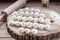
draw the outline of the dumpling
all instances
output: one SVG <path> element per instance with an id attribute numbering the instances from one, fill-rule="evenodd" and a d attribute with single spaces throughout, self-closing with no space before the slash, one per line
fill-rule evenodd
<path id="1" fill-rule="evenodd" d="M 40 15 L 39 13 L 39 18 L 44 18 L 45 16 L 42 12 Z"/>
<path id="2" fill-rule="evenodd" d="M 35 12 L 35 9 L 34 8 L 30 8 L 31 12 Z"/>
<path id="3" fill-rule="evenodd" d="M 24 11 L 22 12 L 21 13 L 20 11 L 19 16 L 24 16 Z"/>
<path id="4" fill-rule="evenodd" d="M 22 27 L 26 27 L 26 23 L 24 22 L 20 22 L 20 23 Z"/>
<path id="5" fill-rule="evenodd" d="M 15 21 L 15 26 L 20 26 L 20 22 L 19 21 Z"/>
<path id="6" fill-rule="evenodd" d="M 43 24 L 39 24 L 39 29 L 43 30 L 45 26 Z"/>
<path id="7" fill-rule="evenodd" d="M 51 30 L 51 26 L 49 25 L 45 25 L 45 29 L 47 30 Z"/>
<path id="8" fill-rule="evenodd" d="M 30 8 L 24 8 L 25 13 L 26 11 L 30 11 Z"/>
<path id="9" fill-rule="evenodd" d="M 38 28 L 39 27 L 38 23 L 33 23 L 33 28 Z"/>
<path id="10" fill-rule="evenodd" d="M 28 17 L 27 19 L 29 22 L 33 21 L 33 18 L 32 17 Z"/>
<path id="11" fill-rule="evenodd" d="M 22 20 L 22 17 L 21 16 L 17 16 L 17 20 L 20 21 Z"/>
<path id="12" fill-rule="evenodd" d="M 38 22 L 38 18 L 34 18 L 34 22 L 38 23 L 36 22 Z"/>
<path id="13" fill-rule="evenodd" d="M 33 14 L 35 18 L 38 18 L 38 14 L 39 16 L 38 12 L 36 12 Z"/>
<path id="14" fill-rule="evenodd" d="M 46 19 L 45 22 L 47 24 L 51 24 L 51 21 L 48 19 Z"/>
<path id="15" fill-rule="evenodd" d="M 30 33 L 31 32 L 30 29 L 26 28 L 25 27 L 25 31 L 24 29 L 25 33 Z"/>
<path id="16" fill-rule="evenodd" d="M 32 12 L 29 14 L 32 18 L 34 15 L 34 13 Z"/>
<path id="17" fill-rule="evenodd" d="M 28 28 L 31 28 L 32 27 L 32 23 L 31 22 L 27 22 L 26 24 Z"/>
<path id="18" fill-rule="evenodd" d="M 14 15 L 11 17 L 11 20 L 15 21 L 17 17 Z"/>
<path id="19" fill-rule="evenodd" d="M 20 33 L 24 33 L 24 28 L 22 27 L 23 28 L 19 28 L 18 30 Z"/>
<path id="20" fill-rule="evenodd" d="M 41 23 L 45 22 L 44 18 L 39 18 L 39 22 Z"/>
<path id="21" fill-rule="evenodd" d="M 29 11 L 26 11 L 24 15 L 24 16 L 28 17 L 29 15 Z"/>
<path id="22" fill-rule="evenodd" d="M 14 16 L 12 15 L 18 16 L 18 12 L 16 11 L 15 11 L 10 15 Z"/>
<path id="23" fill-rule="evenodd" d="M 36 12 L 40 13 L 40 9 L 35 9 L 35 13 Z"/>
<path id="24" fill-rule="evenodd" d="M 25 22 L 27 21 L 27 17 L 22 17 L 22 21 Z"/>
<path id="25" fill-rule="evenodd" d="M 9 25 L 14 26 L 15 24 L 15 22 L 13 21 L 9 21 Z"/>
<path id="26" fill-rule="evenodd" d="M 39 32 L 35 29 L 32 29 L 31 32 L 33 34 L 37 34 Z"/>
<path id="27" fill-rule="evenodd" d="M 23 12 L 25 11 L 23 9 L 19 9 L 18 12 L 18 13 Z"/>

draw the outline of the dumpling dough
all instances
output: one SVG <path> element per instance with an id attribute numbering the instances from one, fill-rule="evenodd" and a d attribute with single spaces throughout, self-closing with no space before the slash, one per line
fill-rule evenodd
<path id="1" fill-rule="evenodd" d="M 24 22 L 20 22 L 20 23 L 22 27 L 26 27 L 26 23 Z"/>
<path id="2" fill-rule="evenodd" d="M 34 8 L 30 8 L 30 12 L 35 12 L 35 9 Z"/>
<path id="3" fill-rule="evenodd" d="M 39 22 L 41 23 L 45 22 L 44 18 L 39 18 Z"/>
<path id="4" fill-rule="evenodd" d="M 39 24 L 39 29 L 42 29 L 40 30 L 44 29 L 45 26 L 43 24 Z"/>
<path id="5" fill-rule="evenodd" d="M 40 13 L 40 9 L 35 9 L 35 13 L 36 12 Z"/>
<path id="6" fill-rule="evenodd" d="M 51 24 L 51 21 L 48 19 L 46 19 L 45 22 L 47 24 Z"/>
<path id="7" fill-rule="evenodd" d="M 24 11 L 22 12 L 21 13 L 20 11 L 19 16 L 24 16 Z"/>
<path id="8" fill-rule="evenodd" d="M 24 8 L 25 13 L 26 11 L 30 11 L 30 8 Z"/>
<path id="9" fill-rule="evenodd" d="M 23 9 L 19 9 L 18 13 L 23 12 L 25 11 Z"/>
<path id="10" fill-rule="evenodd" d="M 24 28 L 19 28 L 18 30 L 19 32 L 24 33 Z"/>
<path id="11" fill-rule="evenodd" d="M 19 21 L 15 21 L 15 25 L 18 26 L 20 26 L 20 22 Z"/>
<path id="12" fill-rule="evenodd" d="M 29 11 L 26 11 L 24 15 L 24 16 L 28 17 L 29 15 Z"/>
<path id="13" fill-rule="evenodd" d="M 39 27 L 38 23 L 33 23 L 33 28 L 38 28 Z"/>
<path id="14" fill-rule="evenodd" d="M 39 16 L 38 12 L 35 12 L 34 15 L 35 18 L 38 18 L 38 14 Z"/>
<path id="15" fill-rule="evenodd" d="M 29 14 L 32 18 L 34 15 L 34 13 L 32 12 Z"/>
<path id="16" fill-rule="evenodd" d="M 32 29 L 31 32 L 33 34 L 37 34 L 39 32 L 35 29 Z"/>
<path id="17" fill-rule="evenodd" d="M 25 22 L 27 21 L 27 17 L 22 17 L 22 21 Z"/>
<path id="18" fill-rule="evenodd" d="M 17 17 L 14 15 L 11 17 L 11 20 L 15 21 Z"/>
<path id="19" fill-rule="evenodd" d="M 31 22 L 27 22 L 26 24 L 28 28 L 31 28 L 32 27 L 32 23 Z"/>
<path id="20" fill-rule="evenodd" d="M 38 22 L 38 18 L 34 18 L 34 22 L 38 23 L 36 22 Z"/>
<path id="21" fill-rule="evenodd" d="M 44 18 L 45 16 L 42 12 L 40 15 L 39 13 L 39 18 Z"/>
<path id="22" fill-rule="evenodd" d="M 13 21 L 9 21 L 9 25 L 13 26 L 14 24 L 15 26 L 15 22 Z"/>
<path id="23" fill-rule="evenodd" d="M 24 31 L 26 32 L 24 33 L 30 33 L 31 32 L 30 29 L 26 28 Z"/>
<path id="24" fill-rule="evenodd" d="M 18 12 L 16 11 L 15 11 L 10 15 L 13 15 L 18 16 Z"/>
<path id="25" fill-rule="evenodd" d="M 17 16 L 17 20 L 20 21 L 22 20 L 22 17 L 21 16 Z"/>
<path id="26" fill-rule="evenodd" d="M 51 30 L 51 26 L 49 25 L 45 25 L 45 29 L 47 30 Z"/>
<path id="27" fill-rule="evenodd" d="M 33 19 L 32 17 L 28 17 L 28 19 L 26 19 L 30 22 L 34 20 Z"/>

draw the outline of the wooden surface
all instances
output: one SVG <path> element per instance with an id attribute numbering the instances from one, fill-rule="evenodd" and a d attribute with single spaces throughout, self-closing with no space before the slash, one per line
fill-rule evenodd
<path id="1" fill-rule="evenodd" d="M 4 24 L 0 24 L 0 40 L 16 40 L 12 38 L 8 33 L 6 27 L 6 23 L 2 23 Z M 8 6 L 12 4 L 13 3 L 2 3 L 4 2 L 0 3 L 0 12 L 6 8 Z"/>
<path id="2" fill-rule="evenodd" d="M 6 23 L 4 23 L 0 25 L 0 40 L 16 40 L 12 38 L 8 33 L 6 27 Z M 59 14 L 60 12 L 60 3 L 57 7 L 57 3 L 52 3 L 48 6 L 50 7 L 47 7 L 47 9 L 51 9 L 57 11 Z M 2 10 L 11 4 L 12 3 L 0 3 L 0 13 L 1 11 Z M 42 7 L 41 4 L 39 3 L 32 4 L 33 3 L 30 4 L 29 2 L 30 5 L 26 5 L 29 6 L 33 6 L 31 5 L 36 6 L 35 5 L 42 8 L 44 8 L 46 7 Z M 56 39 L 53 40 L 60 40 L 60 38 Z M 40 5 L 36 5 L 36 4 L 40 4 Z"/>

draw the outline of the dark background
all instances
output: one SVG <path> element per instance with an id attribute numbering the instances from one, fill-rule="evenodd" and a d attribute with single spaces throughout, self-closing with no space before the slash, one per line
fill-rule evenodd
<path id="1" fill-rule="evenodd" d="M 15 0 L 0 0 L 0 2 L 13 2 L 17 0 Z M 60 0 L 50 0 L 50 2 L 60 2 Z M 40 2 L 42 0 L 28 0 L 31 1 L 39 1 Z"/>
<path id="2" fill-rule="evenodd" d="M 60 2 L 60 0 L 50 0 L 50 2 Z M 32 1 L 41 1 L 41 0 L 32 0 Z M 30 0 L 31 1 L 31 0 Z"/>

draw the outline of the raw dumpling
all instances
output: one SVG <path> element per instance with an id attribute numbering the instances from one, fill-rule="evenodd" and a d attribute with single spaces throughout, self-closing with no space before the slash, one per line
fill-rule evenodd
<path id="1" fill-rule="evenodd" d="M 29 15 L 29 11 L 26 11 L 24 15 L 24 16 L 28 17 Z"/>
<path id="2" fill-rule="evenodd" d="M 37 34 L 39 32 L 35 29 L 32 29 L 31 32 L 33 34 Z"/>
<path id="3" fill-rule="evenodd" d="M 42 12 L 40 15 L 39 13 L 39 18 L 44 18 L 45 16 Z"/>
<path id="4" fill-rule="evenodd" d="M 39 24 L 39 29 L 42 29 L 40 30 L 44 29 L 45 26 L 43 24 Z"/>
<path id="5" fill-rule="evenodd" d="M 15 11 L 10 15 L 13 15 L 18 16 L 18 12 L 16 11 Z"/>
<path id="6" fill-rule="evenodd" d="M 24 33 L 24 28 L 20 28 L 17 30 L 21 33 Z"/>
<path id="7" fill-rule="evenodd" d="M 26 11 L 30 11 L 30 8 L 24 8 L 25 13 Z"/>
<path id="8" fill-rule="evenodd" d="M 32 13 L 33 12 L 36 10 L 33 8 L 30 9 Z"/>
<path id="9" fill-rule="evenodd" d="M 51 24 L 51 21 L 48 19 L 46 19 L 45 22 L 47 24 Z"/>
<path id="10" fill-rule="evenodd" d="M 32 23 L 31 22 L 27 22 L 26 24 L 28 28 L 31 28 L 32 27 Z"/>
<path id="11" fill-rule="evenodd" d="M 51 30 L 51 26 L 49 25 L 45 25 L 45 29 L 47 30 Z"/>
<path id="12" fill-rule="evenodd" d="M 14 21 L 10 21 L 9 24 L 10 25 L 12 26 L 16 24 L 15 23 Z"/>
<path id="13" fill-rule="evenodd" d="M 22 12 L 21 13 L 20 11 L 19 16 L 24 16 L 24 11 Z"/>
<path id="14" fill-rule="evenodd" d="M 22 22 L 20 23 L 22 27 L 26 27 L 26 23 L 24 22 Z"/>
<path id="15" fill-rule="evenodd" d="M 34 20 L 33 19 L 32 17 L 28 17 L 28 19 L 26 19 L 30 22 Z"/>
<path id="16" fill-rule="evenodd" d="M 25 22 L 27 21 L 27 17 L 22 17 L 22 21 Z"/>
<path id="17" fill-rule="evenodd" d="M 22 20 L 22 17 L 21 16 L 17 16 L 17 20 L 20 21 Z"/>
<path id="18" fill-rule="evenodd" d="M 11 20 L 15 21 L 17 17 L 14 15 L 11 17 Z"/>
<path id="19" fill-rule="evenodd" d="M 19 9 L 18 13 L 23 12 L 25 11 L 23 9 Z"/>
<path id="20" fill-rule="evenodd" d="M 40 13 L 40 9 L 35 9 L 35 13 L 36 12 Z"/>
<path id="21" fill-rule="evenodd" d="M 30 33 L 31 32 L 30 29 L 26 28 L 24 31 L 26 32 L 24 33 Z"/>
<path id="22" fill-rule="evenodd" d="M 34 15 L 35 18 L 38 18 L 38 14 L 39 16 L 38 12 L 35 12 Z"/>
<path id="23" fill-rule="evenodd" d="M 19 21 L 15 21 L 15 25 L 18 26 L 20 26 L 20 22 Z"/>
<path id="24" fill-rule="evenodd" d="M 34 13 L 32 12 L 29 14 L 32 18 L 34 15 Z"/>
<path id="25" fill-rule="evenodd" d="M 44 18 L 39 18 L 39 22 L 41 23 L 45 22 Z"/>
<path id="26" fill-rule="evenodd" d="M 36 22 L 38 22 L 38 18 L 34 18 L 34 22 L 38 23 Z"/>
<path id="27" fill-rule="evenodd" d="M 39 27 L 38 23 L 33 23 L 33 28 L 38 28 Z"/>

